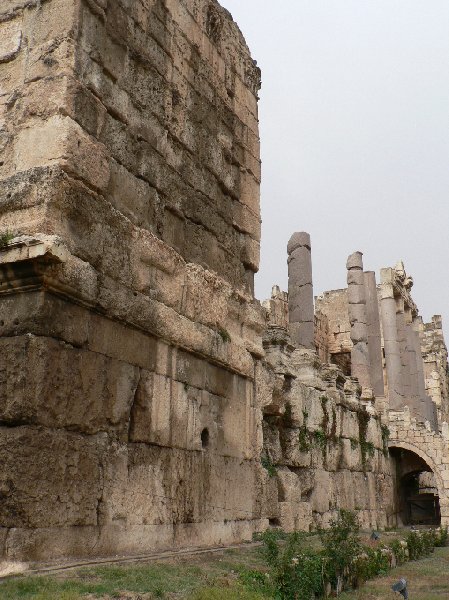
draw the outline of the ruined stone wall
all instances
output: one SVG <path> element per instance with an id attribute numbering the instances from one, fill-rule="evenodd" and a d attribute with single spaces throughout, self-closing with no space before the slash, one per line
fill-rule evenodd
<path id="1" fill-rule="evenodd" d="M 388 328 L 388 336 L 396 335 L 397 350 L 392 353 L 399 361 L 395 370 L 397 380 L 391 383 L 388 377 L 388 352 L 391 352 L 391 339 L 385 340 L 385 328 L 389 322 L 380 323 L 381 344 L 384 356 L 378 355 L 377 360 L 380 379 L 383 373 L 385 395 L 389 400 L 391 408 L 395 409 L 407 404 L 415 415 L 424 422 L 428 420 L 434 428 L 448 421 L 449 413 L 448 370 L 448 355 L 442 329 L 441 317 L 433 317 L 432 322 L 427 324 L 417 315 L 418 311 L 410 295 L 410 288 L 407 282 L 413 281 L 406 274 L 401 262 L 393 269 L 382 269 L 392 281 L 390 287 L 394 290 L 393 307 L 385 316 L 391 319 L 393 325 Z M 323 314 L 328 318 L 329 330 L 327 341 L 323 340 L 322 327 L 318 332 L 321 346 L 327 347 L 331 362 L 339 365 L 347 374 L 351 373 L 350 357 L 349 353 L 352 347 L 347 290 L 328 291 L 316 299 L 317 314 Z M 381 284 L 377 289 L 378 313 L 382 312 L 383 293 Z M 323 321 L 320 316 L 317 323 Z M 415 343 L 415 336 L 419 336 Z"/>
<path id="2" fill-rule="evenodd" d="M 436 406 L 440 423 L 444 422 L 449 422 L 449 384 L 448 353 L 444 338 L 442 322 L 441 316 L 434 316 L 430 323 L 423 323 L 421 318 L 419 322 L 419 329 L 421 344 L 421 349 L 424 360 L 424 369 L 426 389 Z"/>
<path id="3" fill-rule="evenodd" d="M 14 240 L 0 249 L 0 557 L 34 559 L 62 556 L 132 553 L 184 545 L 214 544 L 247 539 L 264 525 L 266 471 L 261 467 L 262 415 L 255 379 L 262 350 L 263 311 L 253 298 L 253 277 L 259 262 L 259 148 L 256 96 L 261 78 L 236 25 L 216 2 L 203 0 L 115 0 L 16 0 L 0 5 L 0 233 L 12 232 Z"/>
<path id="4" fill-rule="evenodd" d="M 327 362 L 331 362 L 339 366 L 346 375 L 351 375 L 351 350 L 353 345 L 351 339 L 351 329 L 348 310 L 348 294 L 347 289 L 328 291 L 316 298 L 316 314 L 321 315 L 318 320 L 319 327 L 316 327 L 316 336 L 320 331 L 319 340 L 319 346 L 323 356 L 328 356 Z M 323 328 L 321 324 L 324 318 L 327 322 L 327 327 Z M 327 340 L 325 340 L 323 335 L 327 329 Z"/>
<path id="5" fill-rule="evenodd" d="M 272 524 L 278 524 L 290 532 L 296 529 L 307 530 L 327 526 L 339 508 L 356 511 L 363 527 L 381 528 L 395 524 L 393 477 L 387 446 L 386 430 L 376 412 L 361 401 L 361 389 L 356 379 L 346 377 L 337 366 L 323 363 L 316 352 L 292 346 L 288 327 L 281 327 L 277 318 L 281 301 L 285 302 L 285 297 L 276 287 L 276 293 L 266 307 L 273 310 L 264 338 L 266 359 L 272 371 L 264 370 L 266 376 L 263 429 L 264 449 L 263 462 L 271 476 L 267 484 L 268 516 Z"/>

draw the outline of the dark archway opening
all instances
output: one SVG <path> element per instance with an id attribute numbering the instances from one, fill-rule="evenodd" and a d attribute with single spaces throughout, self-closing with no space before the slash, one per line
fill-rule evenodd
<path id="1" fill-rule="evenodd" d="M 418 472 L 405 475 L 400 482 L 400 490 L 403 500 L 403 512 L 402 519 L 405 525 L 440 525 L 441 519 L 438 493 L 434 486 L 433 477 L 433 473 L 425 472 Z"/>
<path id="2" fill-rule="evenodd" d="M 396 511 L 399 523 L 405 526 L 416 526 L 420 525 L 431 526 L 440 526 L 441 518 L 438 491 L 433 472 L 424 460 L 417 455 L 410 451 L 397 448 L 393 448 L 389 451 L 396 465 L 396 490 L 395 497 Z"/>

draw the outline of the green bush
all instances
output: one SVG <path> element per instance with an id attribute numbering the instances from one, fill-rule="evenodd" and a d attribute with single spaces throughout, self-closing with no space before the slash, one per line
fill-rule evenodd
<path id="1" fill-rule="evenodd" d="M 361 554 L 359 554 L 355 560 L 356 575 L 355 580 L 358 584 L 381 575 L 387 574 L 389 570 L 392 553 L 392 549 L 380 548 L 376 549 L 368 547 L 365 547 Z"/>
<path id="2" fill-rule="evenodd" d="M 417 560 L 422 557 L 427 556 L 432 552 L 435 546 L 435 534 L 434 530 L 424 531 L 417 531 L 411 530 L 407 536 L 406 539 L 410 560 Z"/>
<path id="3" fill-rule="evenodd" d="M 260 590 L 268 591 L 270 585 L 272 591 L 270 596 L 276 600 L 309 600 L 331 594 L 338 594 L 345 589 L 357 587 L 363 582 L 378 576 L 387 574 L 393 564 L 401 565 L 408 560 L 416 560 L 430 554 L 436 545 L 445 545 L 448 537 L 448 528 L 423 531 L 410 531 L 405 540 L 394 540 L 389 545 L 367 546 L 361 543 L 359 532 L 360 527 L 356 514 L 345 510 L 340 510 L 337 517 L 330 523 L 330 528 L 318 532 L 322 546 L 322 550 L 312 550 L 306 546 L 306 533 L 285 534 L 278 530 L 269 531 L 261 536 L 263 542 L 262 553 L 271 572 L 255 577 L 251 575 Z"/>
<path id="4" fill-rule="evenodd" d="M 448 538 L 448 527 L 446 526 L 444 527 L 440 527 L 439 529 L 435 530 L 435 546 L 438 547 L 443 547 L 447 546 Z"/>
<path id="5" fill-rule="evenodd" d="M 408 553 L 407 544 L 404 540 L 393 540 L 389 545 L 395 557 L 397 565 L 399 566 L 403 564 L 407 561 L 409 557 Z"/>
<path id="6" fill-rule="evenodd" d="M 335 588 L 339 585 L 339 581 L 344 577 L 351 578 L 356 575 L 356 567 L 353 559 L 362 552 L 362 547 L 359 536 L 360 525 L 356 514 L 345 510 L 340 510 L 337 518 L 331 521 L 330 528 L 326 530 L 320 529 L 319 534 L 323 547 L 323 551 L 325 559 L 325 575 L 328 582 Z"/>
<path id="7" fill-rule="evenodd" d="M 319 553 L 304 548 L 305 534 L 296 532 L 287 536 L 286 541 L 281 541 L 278 535 L 270 531 L 262 536 L 263 546 L 262 551 L 268 565 L 271 569 L 270 579 L 274 588 L 275 598 L 281 600 L 308 599 L 322 596 L 324 592 L 323 581 L 323 556 Z"/>

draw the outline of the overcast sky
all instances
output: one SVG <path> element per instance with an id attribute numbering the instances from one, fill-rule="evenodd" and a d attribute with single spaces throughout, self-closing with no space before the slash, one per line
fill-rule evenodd
<path id="1" fill-rule="evenodd" d="M 262 72 L 260 123 L 262 150 L 262 240 L 261 269 L 256 278 L 256 293 L 259 300 L 268 297 L 273 283 L 287 289 L 286 244 L 293 230 L 306 230 L 312 235 L 315 294 L 345 286 L 347 255 L 357 250 L 364 251 L 365 270 L 376 270 L 403 259 L 407 270 L 415 279 L 413 295 L 426 321 L 434 314 L 443 314 L 447 339 L 449 331 L 449 0 L 236 0 L 221 0 L 239 25 Z"/>

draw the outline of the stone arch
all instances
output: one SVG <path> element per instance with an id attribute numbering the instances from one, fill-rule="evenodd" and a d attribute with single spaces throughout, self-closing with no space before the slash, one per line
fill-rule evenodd
<path id="1" fill-rule="evenodd" d="M 411 452 L 420 458 L 429 468 L 433 473 L 438 491 L 441 514 L 441 525 L 449 525 L 449 483 L 445 483 L 445 480 L 442 475 L 440 466 L 436 464 L 427 451 L 413 443 L 394 439 L 389 442 L 388 446 L 390 450 L 395 448 L 405 450 Z"/>

